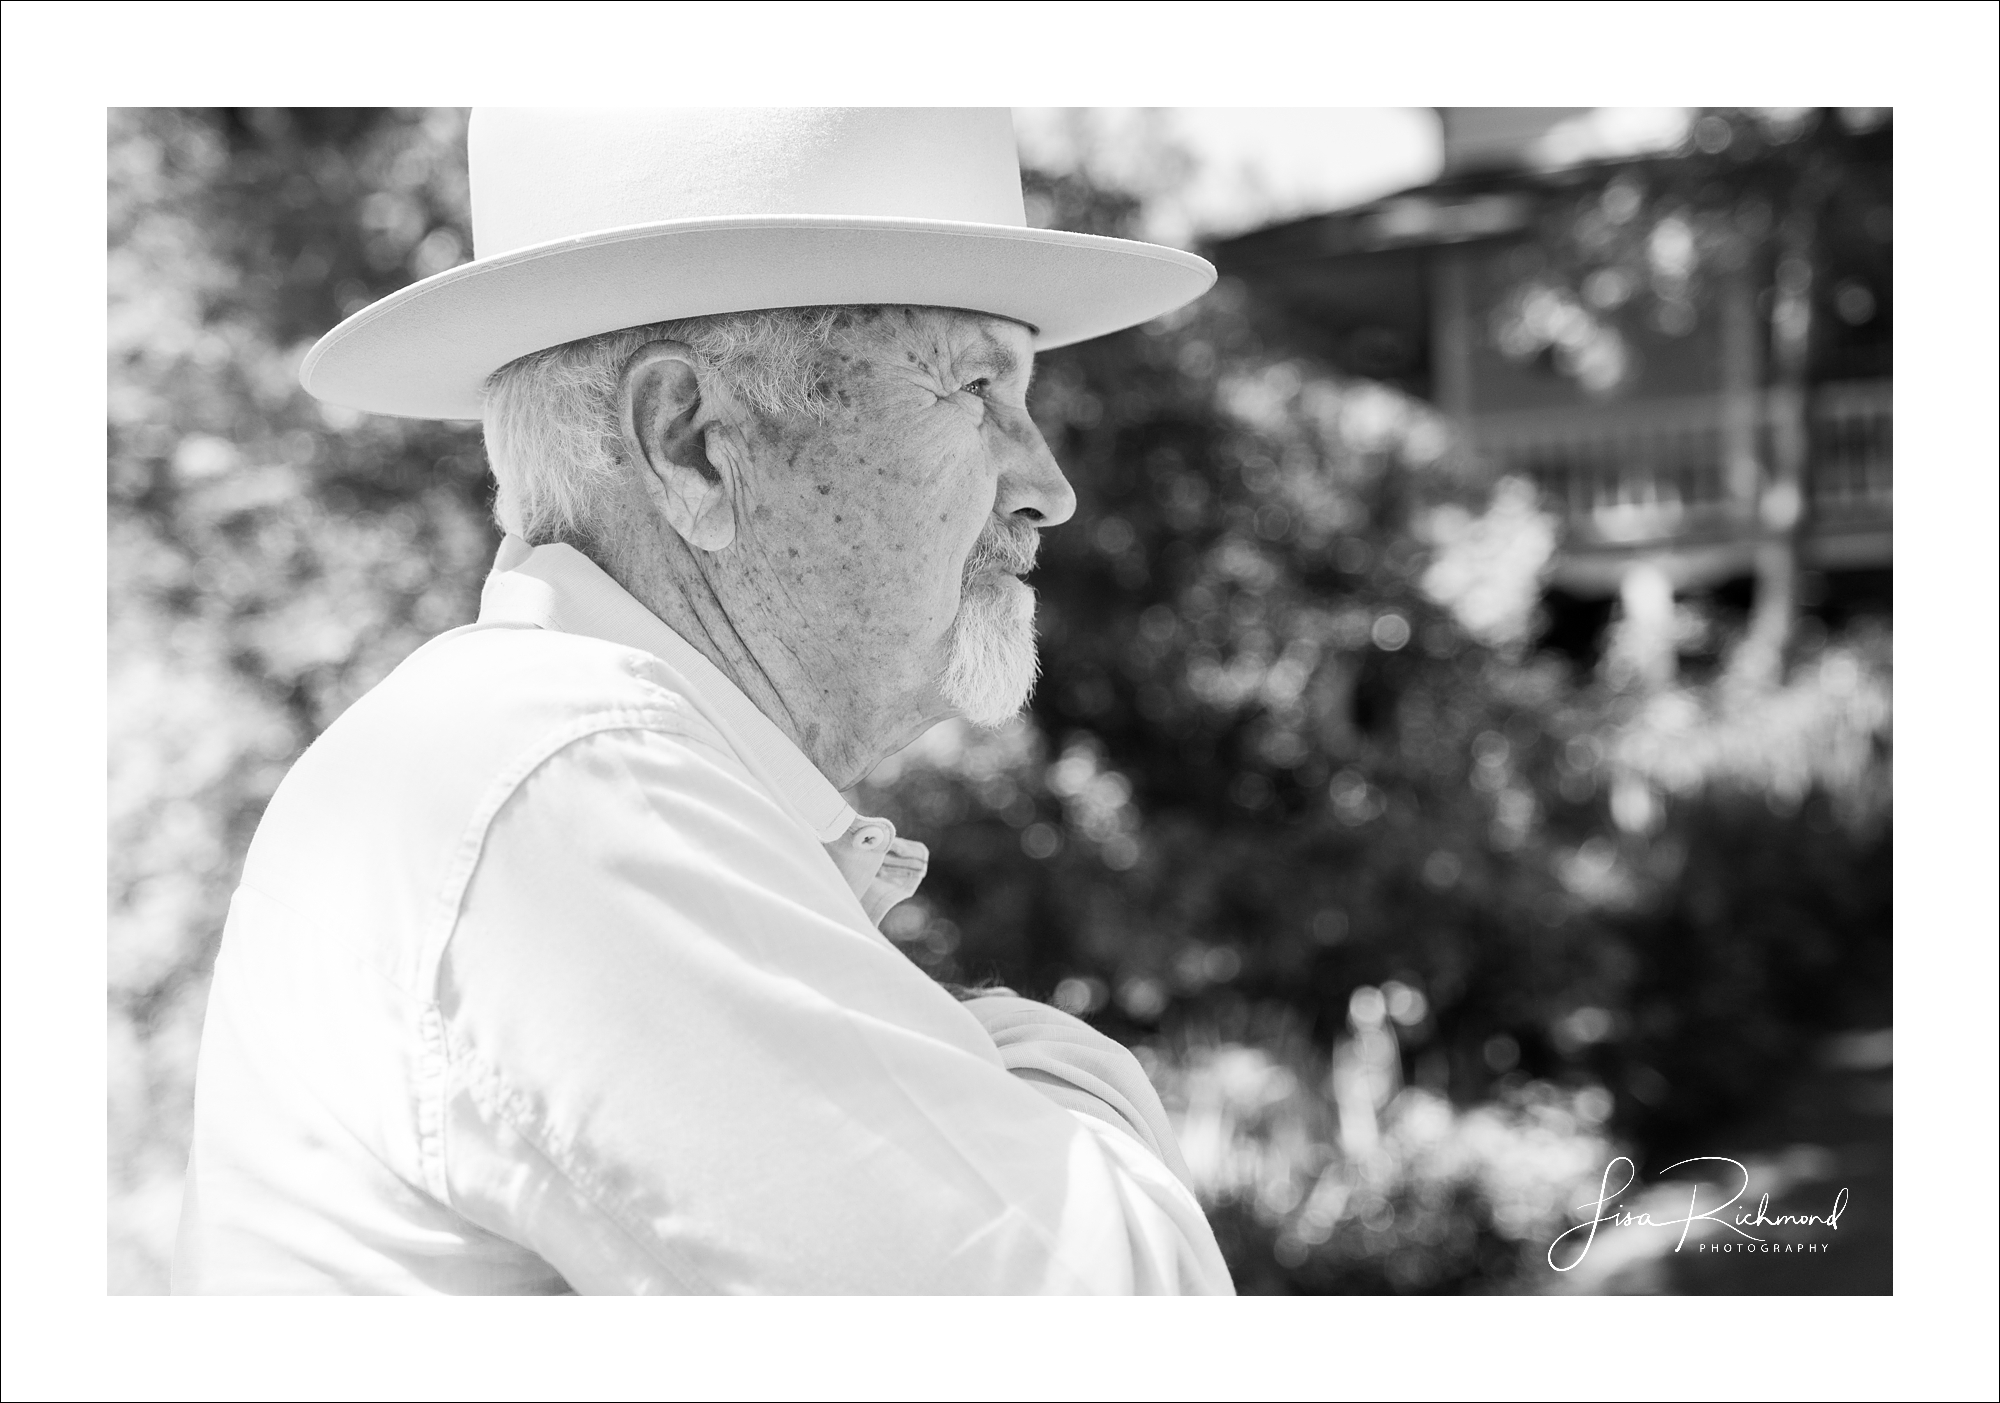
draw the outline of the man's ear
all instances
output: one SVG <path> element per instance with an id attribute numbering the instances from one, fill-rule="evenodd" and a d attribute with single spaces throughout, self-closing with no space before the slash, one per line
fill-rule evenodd
<path id="1" fill-rule="evenodd" d="M 733 542 L 735 531 L 732 482 L 708 457 L 703 413 L 704 405 L 692 352 L 680 342 L 658 341 L 643 346 L 626 362 L 620 376 L 618 413 L 624 448 L 629 460 L 639 467 L 649 496 L 675 531 L 693 548 L 710 552 L 723 550 Z"/>

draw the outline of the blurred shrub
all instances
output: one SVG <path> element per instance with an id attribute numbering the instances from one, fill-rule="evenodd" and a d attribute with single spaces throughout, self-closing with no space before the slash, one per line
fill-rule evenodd
<path id="1" fill-rule="evenodd" d="M 475 435 L 460 427 L 357 416 L 317 404 L 296 387 L 295 369 L 313 339 L 342 315 L 466 250 L 461 116 L 452 112 L 338 111 L 112 111 L 109 130 L 110 1062 L 111 1289 L 162 1290 L 185 1162 L 192 1076 L 207 981 L 230 892 L 263 805 L 293 759 L 328 722 L 428 636 L 469 620 L 495 539 L 486 521 L 484 467 Z"/>
<path id="2" fill-rule="evenodd" d="M 1600 1131 L 1612 1101 L 1602 1088 L 1565 1089 L 1544 1081 L 1523 1082 L 1472 1108 L 1457 1107 L 1436 1089 L 1402 1085 L 1397 1025 L 1422 1023 L 1422 1000 L 1405 985 L 1356 990 L 1347 1034 L 1324 1054 L 1284 1012 L 1253 1014 L 1250 1042 L 1226 1041 L 1213 1029 L 1138 1048 L 1165 1097 L 1204 1202 L 1210 1206 L 1244 1291 L 1389 1292 L 1504 1289 L 1529 1279 L 1549 1239 L 1569 1225 L 1573 1204 L 1587 1202 L 1612 1148 Z"/>

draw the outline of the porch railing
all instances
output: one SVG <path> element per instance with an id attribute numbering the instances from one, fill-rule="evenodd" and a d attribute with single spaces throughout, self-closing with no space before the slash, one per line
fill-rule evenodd
<path id="1" fill-rule="evenodd" d="M 1493 470 L 1534 480 L 1550 510 L 1563 520 L 1568 550 L 1629 549 L 1741 538 L 1757 531 L 1755 505 L 1744 475 L 1728 470 L 1730 404 L 1721 396 L 1482 416 L 1467 425 L 1474 449 Z M 1888 528 L 1892 503 L 1892 382 L 1880 381 L 1818 386 L 1808 402 L 1807 529 L 1859 526 Z M 1756 405 L 1748 441 L 1760 462 L 1771 461 L 1771 410 Z"/>

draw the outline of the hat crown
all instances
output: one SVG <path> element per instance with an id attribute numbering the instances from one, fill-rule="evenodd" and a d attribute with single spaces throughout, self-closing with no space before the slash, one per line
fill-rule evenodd
<path id="1" fill-rule="evenodd" d="M 482 108 L 472 114 L 468 142 L 471 205 L 476 257 L 484 258 L 584 234 L 671 221 L 789 216 L 922 219 L 1022 227 L 1026 224 L 1010 109 L 825 108 L 617 109 Z"/>

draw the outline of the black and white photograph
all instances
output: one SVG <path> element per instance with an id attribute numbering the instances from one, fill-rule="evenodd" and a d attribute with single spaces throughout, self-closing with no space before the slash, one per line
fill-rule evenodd
<path id="1" fill-rule="evenodd" d="M 1887 110 L 1444 109 L 1398 115 L 1416 180 L 1342 208 L 1262 217 L 1247 196 L 1176 210 L 1202 254 L 1144 240 L 1148 203 L 1199 157 L 1180 130 L 1278 145 L 1363 114 L 1047 114 L 1043 166 L 1020 166 L 1006 109 L 124 110 L 111 120 L 113 929 L 116 1287 L 201 1292 L 1890 1290 L 1893 114 Z M 1694 1185 L 1708 1217 L 1681 1252 L 1671 1210 Z"/>
<path id="2" fill-rule="evenodd" d="M 9 571 L 9 631 L 34 590 L 81 596 L 79 669 L 107 668 L 64 785 L 105 745 L 104 1104 L 104 1277 L 107 1296 L 1280 1296 L 1155 1327 L 1205 1353 L 1355 1348 L 1359 1320 L 1433 1321 L 1392 1374 L 1232 1386 L 1302 1396 L 1655 1396 L 1636 1344 L 1624 1380 L 1424 1380 L 1483 1297 L 1527 1298 L 1476 1349 L 1554 1358 L 1572 1332 L 1824 1328 L 1814 1312 L 1943 1291 L 1981 1319 L 1960 1374 L 1852 1396 L 1992 1396 L 1993 384 L 1961 438 L 1909 395 L 1935 363 L 1993 365 L 1992 91 L 1955 273 L 1897 260 L 1907 190 L 1956 170 L 1898 68 L 1876 106 L 1369 106 L 1256 98 L 1122 105 L 909 95 L 848 77 L 839 103 L 612 85 L 581 102 L 510 80 L 490 106 L 109 104 L 75 119 L 104 122 L 105 381 L 104 582 Z M 1897 614 L 1963 679 L 1896 752 Z M 1894 7 L 1632 6 L 1662 22 L 1852 25 L 1855 44 Z M 1980 541 L 1952 598 L 1913 513 L 1963 480 Z M 1867 95 L 1865 83 L 1648 75 L 1632 96 Z M 1079 6 L 1090 21 L 1278 25 L 1323 7 Z M 1909 864 L 1935 832 L 1975 859 L 1914 918 Z M 605 6 L 638 24 L 714 10 L 745 33 L 795 6 Z M 1931 327 L 1959 280 L 1965 343 L 1897 342 L 1898 311 Z M 987 1340 L 956 1313 L 897 1328 L 1007 1354 L 1029 1318 Z M 1335 7 L 1423 44 L 1429 6 Z M 1973 48 L 1992 11 L 1913 6 Z M 9 783 L 9 887 L 24 870 L 25 786 Z M 1914 1242 L 1974 1238 L 1950 1286 Z M 270 7 L 385 27 L 398 7 Z M 1482 96 L 1477 81 L 1408 82 L 1397 93 Z M 997 7 L 1060 35 L 1062 6 Z M 7 420 L 35 415 L 9 354 Z M 94 1273 L 93 1222 L 63 1235 Z M 9 1255 L 10 1314 L 33 1271 Z"/>

